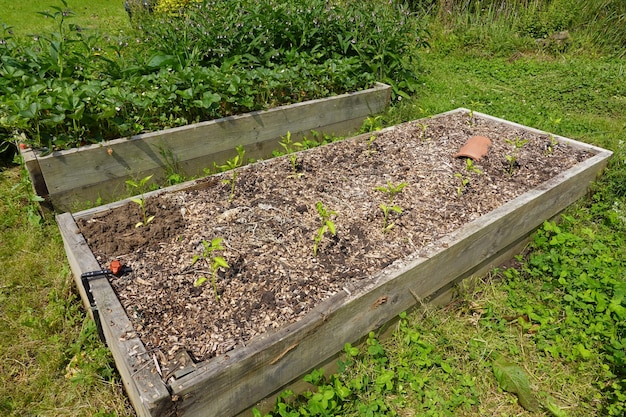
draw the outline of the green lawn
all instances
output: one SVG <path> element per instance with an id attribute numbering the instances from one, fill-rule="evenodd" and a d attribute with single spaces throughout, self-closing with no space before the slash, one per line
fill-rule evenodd
<path id="1" fill-rule="evenodd" d="M 60 0 L 32 0 L 24 1 L 0 0 L 0 21 L 6 25 L 12 27 L 14 33 L 18 35 L 26 35 L 35 34 L 55 29 L 52 21 L 37 12 L 53 11 L 52 7 L 66 8 Z M 100 0 L 96 1 L 80 0 L 67 0 L 67 7 L 77 15 L 72 21 L 81 26 L 88 28 L 101 28 L 105 31 L 112 33 L 121 29 L 127 29 L 129 25 L 129 20 L 124 8 L 124 0 Z"/>

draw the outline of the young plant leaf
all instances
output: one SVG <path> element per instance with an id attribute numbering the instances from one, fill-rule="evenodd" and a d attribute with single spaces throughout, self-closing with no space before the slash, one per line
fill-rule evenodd
<path id="1" fill-rule="evenodd" d="M 207 278 L 205 277 L 199 277 L 194 283 L 194 287 L 198 287 L 202 285 L 203 283 L 207 281 Z"/>
<path id="2" fill-rule="evenodd" d="M 229 264 L 227 262 L 224 258 L 220 256 L 216 256 L 213 260 L 213 265 L 217 268 L 221 267 L 228 268 L 229 268 Z"/>

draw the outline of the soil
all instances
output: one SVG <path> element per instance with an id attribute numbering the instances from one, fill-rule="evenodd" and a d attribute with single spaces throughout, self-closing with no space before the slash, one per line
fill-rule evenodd
<path id="1" fill-rule="evenodd" d="M 298 153 L 294 169 L 289 155 L 238 168 L 233 199 L 229 201 L 233 171 L 198 180 L 186 191 L 166 192 L 146 200 L 147 213 L 156 217 L 146 226 L 134 227 L 142 217 L 139 205 L 132 203 L 76 220 L 91 249 L 104 268 L 115 258 L 134 270 L 120 277 L 111 276 L 110 281 L 147 350 L 156 352 L 165 363 L 184 350 L 198 361 L 214 357 L 251 342 L 254 338 L 298 320 L 324 299 L 362 284 L 369 277 L 394 263 L 434 245 L 445 235 L 500 206 L 589 157 L 588 153 L 554 141 L 551 137 L 463 112 L 410 122 L 378 133 L 370 144 L 369 135 L 349 139 Z M 465 159 L 453 157 L 468 138 L 475 135 L 487 136 L 493 143 L 487 155 L 473 164 L 481 172 L 469 170 Z M 222 256 L 229 266 L 219 268 L 213 288 L 210 256 L 203 256 L 205 244 L 222 237 L 223 250 L 214 251 L 213 256 Z M 334 213 L 330 217 L 336 228 L 336 235 L 326 231 L 314 255 L 315 237 L 322 224 L 316 205 L 318 201 Z M 376 188 L 406 184 L 393 198 Z M 385 230 L 382 204 L 392 207 L 388 220 L 393 226 Z M 196 285 L 202 277 L 208 278 L 202 285 Z M 513 144 L 527 142 L 517 150 Z"/>

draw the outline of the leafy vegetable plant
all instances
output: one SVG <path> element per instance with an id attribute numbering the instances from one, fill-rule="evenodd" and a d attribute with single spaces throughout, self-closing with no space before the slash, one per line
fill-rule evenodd
<path id="1" fill-rule="evenodd" d="M 69 22 L 73 14 L 62 0 L 63 6 L 43 13 L 56 21 L 56 31 L 38 35 L 28 40 L 15 39 L 7 28 L 0 35 L 0 95 L 4 98 L 0 110 L 0 135 L 13 138 L 23 135 L 28 145 L 37 149 L 53 151 L 217 118 L 367 88 L 377 80 L 394 84 L 394 95 L 407 95 L 417 87 L 414 62 L 415 50 L 425 44 L 425 31 L 407 9 L 381 1 L 367 2 L 355 7 L 350 0 L 346 3 L 315 0 L 304 7 L 300 1 L 257 0 L 202 2 L 190 2 L 184 13 L 132 15 L 137 32 L 108 37 L 94 31 L 86 31 Z"/>
<path id="2" fill-rule="evenodd" d="M 316 209 L 320 217 L 321 223 L 314 238 L 314 244 L 313 251 L 315 256 L 317 256 L 320 243 L 323 239 L 326 232 L 330 232 L 332 235 L 336 235 L 336 228 L 335 224 L 331 218 L 331 216 L 335 215 L 338 213 L 329 209 L 319 200 L 316 204 Z"/>
<path id="3" fill-rule="evenodd" d="M 388 203 L 381 203 L 379 206 L 383 213 L 383 231 L 386 232 L 390 231 L 394 227 L 394 223 L 389 223 L 389 214 L 392 212 L 399 213 L 403 212 L 402 208 L 392 203 L 396 195 L 400 193 L 408 184 L 403 182 L 395 186 L 391 181 L 388 181 L 386 186 L 379 186 L 375 188 L 376 191 L 380 191 L 384 193 L 388 196 Z"/>
<path id="4" fill-rule="evenodd" d="M 215 255 L 214 252 L 224 250 L 223 242 L 223 238 L 217 237 L 208 242 L 205 240 L 201 241 L 204 248 L 202 254 L 194 256 L 192 263 L 193 266 L 200 260 L 207 260 L 210 270 L 211 280 L 215 296 L 219 301 L 220 297 L 217 287 L 217 273 L 220 268 L 229 268 L 229 265 L 224 257 Z M 197 287 L 201 286 L 208 279 L 205 277 L 200 277 L 194 282 L 194 286 Z"/>
<path id="5" fill-rule="evenodd" d="M 147 183 L 152 177 L 152 175 L 143 178 L 137 182 L 133 180 L 126 180 L 125 182 L 128 186 L 141 192 L 141 196 L 131 198 L 131 201 L 135 203 L 140 207 L 142 214 L 143 220 L 135 224 L 135 228 L 147 225 L 154 220 L 155 216 L 154 215 L 150 216 L 147 215 L 145 200 L 143 192 Z"/>

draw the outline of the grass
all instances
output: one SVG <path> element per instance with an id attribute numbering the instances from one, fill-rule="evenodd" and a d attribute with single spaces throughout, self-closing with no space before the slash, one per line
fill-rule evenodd
<path id="1" fill-rule="evenodd" d="M 0 172 L 0 217 L 2 221 L 2 231 L 0 235 L 0 262 L 3 270 L 0 280 L 0 381 L 0 414 L 22 416 L 97 415 L 100 410 L 116 410 L 117 415 L 132 415 L 123 393 L 122 387 L 112 367 L 110 353 L 98 340 L 93 324 L 86 316 L 79 302 L 56 224 L 49 218 L 43 220 L 31 198 L 30 185 L 20 167 L 14 167 Z"/>
<path id="2" fill-rule="evenodd" d="M 58 7 L 65 8 L 60 0 L 33 0 L 18 2 L 7 0 L 0 0 L 0 8 L 2 12 L 0 23 L 10 26 L 15 34 L 24 36 L 41 33 L 55 29 L 54 24 L 50 19 L 38 13 L 45 11 L 53 11 L 52 7 Z M 129 29 L 129 19 L 124 8 L 123 0 L 102 0 L 96 1 L 74 0 L 67 0 L 67 5 L 77 16 L 72 22 L 84 28 L 101 28 L 105 31 L 111 33 L 115 31 Z"/>
<path id="3" fill-rule="evenodd" d="M 475 279 L 455 302 L 445 307 L 432 307 L 405 315 L 391 338 L 379 342 L 375 333 L 360 347 L 345 350 L 344 373 L 324 378 L 317 374 L 309 377 L 321 391 L 307 394 L 299 405 L 284 406 L 282 415 L 296 415 L 294 409 L 313 415 L 331 414 L 331 404 L 339 415 L 557 415 L 582 416 L 604 414 L 623 415 L 626 387 L 618 381 L 624 378 L 624 312 L 626 232 L 626 110 L 625 63 L 619 55 L 606 53 L 607 38 L 595 44 L 583 29 L 571 30 L 577 40 L 565 52 L 538 50 L 533 43 L 507 33 L 498 21 L 487 27 L 431 24 L 431 51 L 422 55 L 420 67 L 422 88 L 414 98 L 397 100 L 382 120 L 387 125 L 464 107 L 611 149 L 616 153 L 605 174 L 586 198 L 569 209 L 558 228 L 547 224 L 530 247 L 512 266 Z M 133 416 L 107 349 L 97 339 L 96 332 L 78 299 L 54 219 L 40 216 L 21 167 L 9 164 L 0 174 L 0 321 L 0 414 L 12 416 Z M 515 396 L 499 387 L 491 367 L 496 353 L 521 367 L 542 407 L 535 413 L 523 410 Z M 37 2 L 14 3 L 2 0 L 0 5 L 11 13 L 3 14 L 23 33 L 34 33 L 41 23 L 25 10 Z M 77 11 L 98 7 L 98 25 L 116 22 L 123 28 L 121 0 L 68 3 Z M 318 394 L 329 393 L 326 403 Z"/>

